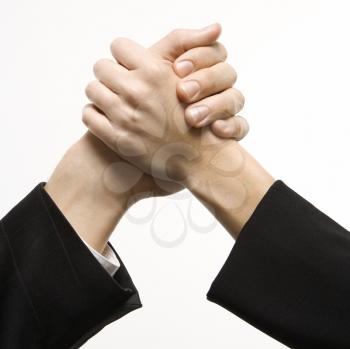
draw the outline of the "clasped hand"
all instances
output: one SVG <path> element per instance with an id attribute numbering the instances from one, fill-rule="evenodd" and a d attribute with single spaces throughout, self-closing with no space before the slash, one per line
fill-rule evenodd
<path id="1" fill-rule="evenodd" d="M 236 115 L 242 108 L 244 103 L 243 95 L 233 87 L 237 77 L 233 68 L 224 62 L 227 56 L 225 47 L 216 41 L 221 31 L 220 25 L 215 24 L 200 30 L 175 30 L 150 48 L 146 49 L 129 39 L 121 38 L 114 40 L 110 48 L 116 61 L 105 59 L 99 60 L 94 67 L 94 72 L 97 79 L 89 84 L 86 89 L 86 94 L 93 104 L 86 105 L 83 112 L 83 121 L 92 133 L 99 138 L 122 158 L 154 178 L 169 181 L 175 181 L 183 185 L 191 174 L 207 165 L 209 154 L 219 149 L 227 139 L 242 139 L 248 131 L 248 124 L 244 119 Z"/>

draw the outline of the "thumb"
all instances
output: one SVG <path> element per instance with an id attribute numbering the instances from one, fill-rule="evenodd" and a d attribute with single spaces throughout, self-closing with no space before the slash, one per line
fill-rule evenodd
<path id="1" fill-rule="evenodd" d="M 155 44 L 150 48 L 151 52 L 162 57 L 164 59 L 174 62 L 176 59 L 178 57 L 188 50 L 196 47 L 207 46 L 213 43 L 217 40 L 221 33 L 221 24 L 216 23 L 200 29 L 178 29 L 174 30 Z"/>

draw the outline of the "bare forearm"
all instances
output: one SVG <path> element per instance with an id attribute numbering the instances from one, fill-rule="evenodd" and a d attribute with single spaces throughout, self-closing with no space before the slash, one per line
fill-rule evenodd
<path id="1" fill-rule="evenodd" d="M 127 198 L 126 192 L 122 194 L 109 191 L 104 180 L 104 173 L 109 166 L 116 161 L 116 155 L 111 151 L 99 140 L 90 134 L 87 134 L 69 149 L 54 171 L 45 188 L 48 193 L 55 202 L 70 223 L 83 240 L 96 250 L 100 252 L 103 250 L 113 230 L 125 211 Z"/>
<path id="2" fill-rule="evenodd" d="M 203 162 L 202 170 L 198 171 L 196 177 L 189 177 L 188 181 L 186 185 L 196 197 L 202 201 L 215 215 L 217 218 L 234 238 L 238 237 L 239 233 L 252 214 L 263 197 L 274 182 L 274 178 L 246 151 L 236 141 L 229 141 L 221 151 L 219 155 L 209 160 Z"/>

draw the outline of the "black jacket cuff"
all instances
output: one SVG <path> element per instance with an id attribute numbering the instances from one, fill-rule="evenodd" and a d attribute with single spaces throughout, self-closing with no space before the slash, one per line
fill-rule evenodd
<path id="1" fill-rule="evenodd" d="M 44 348 L 77 348 L 108 324 L 118 319 L 133 310 L 141 307 L 138 293 L 120 257 L 121 266 L 113 278 L 109 275 L 92 254 L 43 188 L 44 184 L 40 184 L 1 221 L 2 232 L 8 248 L 8 253 L 11 257 L 18 272 L 18 278 L 16 282 L 23 288 L 34 313 L 38 328 L 37 341 Z M 2 293 L 6 292 L 6 288 L 0 286 Z"/>
<path id="2" fill-rule="evenodd" d="M 330 348 L 335 349 L 350 348 L 350 337 L 349 333 L 350 323 L 350 278 L 348 277 L 350 268 L 350 233 L 343 228 L 288 187 L 282 181 L 277 181 L 269 190 L 241 232 L 227 260 L 211 286 L 207 296 L 209 300 L 217 303 L 259 329 L 292 348 Z"/>

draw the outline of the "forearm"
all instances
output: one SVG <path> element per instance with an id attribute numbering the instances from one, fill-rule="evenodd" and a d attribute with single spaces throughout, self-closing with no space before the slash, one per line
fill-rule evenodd
<path id="1" fill-rule="evenodd" d="M 7 305 L 0 311 L 0 315 L 4 318 L 0 332 L 0 348 L 22 348 L 24 344 L 26 348 L 36 348 L 44 346 L 52 349 L 77 348 L 108 324 L 118 319 L 141 306 L 137 291 L 120 257 L 115 253 L 118 263 L 118 273 L 112 273 L 90 253 L 78 235 L 94 249 L 101 252 L 116 224 L 124 211 L 125 203 L 122 195 L 108 192 L 102 180 L 105 169 L 118 158 L 95 139 L 87 134 L 66 152 L 47 184 L 47 195 L 41 183 L 13 208 L 0 222 L 0 260 L 3 267 L 0 276 L 0 292 Z M 20 339 L 16 340 L 17 333 L 21 333 Z M 9 318 L 8 313 L 18 314 Z"/>
<path id="2" fill-rule="evenodd" d="M 207 296 L 209 300 L 215 302 L 264 332 L 291 348 L 307 349 L 312 348 L 350 348 L 350 342 L 348 334 L 350 304 L 348 294 L 350 283 L 348 278 L 344 276 L 350 268 L 349 252 L 350 248 L 350 233 L 291 189 L 281 181 L 276 181 L 267 192 L 254 210 L 254 214 L 244 226 L 227 259 L 212 284 Z M 255 175 L 261 171 L 255 169 Z M 250 168 L 246 174 L 249 178 Z M 236 219 L 233 214 L 230 219 Z M 222 221 L 227 222 L 227 216 Z"/>
<path id="3" fill-rule="evenodd" d="M 117 156 L 99 140 L 92 135 L 88 133 L 68 150 L 54 171 L 45 188 L 48 193 L 81 238 L 97 251 L 102 252 L 112 232 L 125 211 L 127 200 L 127 193 L 119 193 L 111 192 L 106 185 L 104 178 L 104 173 L 109 166 L 118 160 Z"/>
<path id="4" fill-rule="evenodd" d="M 205 155 L 202 161 L 199 169 L 196 173 L 196 177 L 188 177 L 186 185 L 193 194 L 206 205 L 234 238 L 237 238 L 242 228 L 255 210 L 258 204 L 274 182 L 274 178 L 239 144 L 234 141 L 227 141 L 219 154 L 209 156 Z"/>

